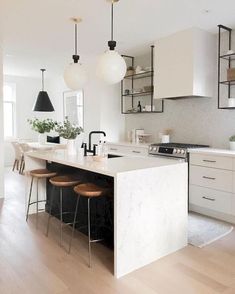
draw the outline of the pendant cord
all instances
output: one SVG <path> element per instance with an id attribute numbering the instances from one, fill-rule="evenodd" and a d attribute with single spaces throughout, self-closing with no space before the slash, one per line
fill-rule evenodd
<path id="1" fill-rule="evenodd" d="M 78 38 L 77 33 L 78 35 L 77 30 L 77 23 L 75 23 L 75 55 L 77 55 L 77 40 Z"/>
<path id="2" fill-rule="evenodd" d="M 113 34 L 114 20 L 114 6 L 112 1 L 111 8 L 111 41 L 113 41 Z"/>
<path id="3" fill-rule="evenodd" d="M 44 75 L 45 69 L 41 69 L 42 75 L 42 91 L 44 91 Z"/>

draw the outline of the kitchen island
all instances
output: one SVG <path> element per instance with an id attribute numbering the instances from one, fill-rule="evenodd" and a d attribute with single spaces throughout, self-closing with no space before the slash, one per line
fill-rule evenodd
<path id="1" fill-rule="evenodd" d="M 124 157 L 112 158 L 102 162 L 95 162 L 91 156 L 68 156 L 65 150 L 56 150 L 54 151 L 34 151 L 26 153 L 26 171 L 39 168 L 44 168 L 50 162 L 74 168 L 78 171 L 92 173 L 112 179 L 113 183 L 113 200 L 114 212 L 113 219 L 114 227 L 113 231 L 114 239 L 114 275 L 118 278 L 150 263 L 187 245 L 187 196 L 188 180 L 187 163 L 172 159 L 146 157 L 148 158 Z M 40 196 L 43 198 L 42 190 L 46 191 L 42 184 Z"/>

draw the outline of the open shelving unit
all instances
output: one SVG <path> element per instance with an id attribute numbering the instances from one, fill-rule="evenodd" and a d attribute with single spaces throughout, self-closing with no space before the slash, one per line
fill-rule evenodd
<path id="1" fill-rule="evenodd" d="M 125 76 L 121 83 L 121 110 L 122 114 L 160 113 L 164 112 L 164 100 L 154 99 L 154 46 L 151 46 L 150 65 L 151 63 L 150 70 L 143 72 Z M 128 66 L 135 67 L 135 57 L 126 55 L 122 55 L 125 59 Z M 151 110 L 150 111 L 146 111 L 137 112 L 137 107 L 138 101 L 140 101 L 143 109 L 148 105 Z M 137 87 L 150 86 L 150 90 L 147 91 L 143 90 L 135 92 L 135 88 Z M 125 93 L 127 89 L 130 93 Z"/>
<path id="2" fill-rule="evenodd" d="M 233 63 L 235 68 L 235 63 L 232 62 L 235 61 L 235 53 L 227 54 L 221 54 L 222 48 L 223 45 L 223 50 L 231 50 L 232 42 L 232 29 L 223 25 L 218 25 L 219 32 L 218 37 L 218 109 L 235 109 L 235 106 L 228 106 L 229 99 L 232 98 L 232 94 L 234 95 L 233 98 L 235 98 L 235 85 L 235 80 L 227 80 L 223 77 L 226 76 L 225 71 L 233 67 L 233 65 L 232 67 Z M 225 41 L 222 39 L 224 38 L 228 39 Z M 224 100 L 222 106 L 222 99 Z"/>

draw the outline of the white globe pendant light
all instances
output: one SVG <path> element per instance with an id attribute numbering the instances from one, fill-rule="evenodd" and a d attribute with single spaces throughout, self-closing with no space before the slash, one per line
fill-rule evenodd
<path id="1" fill-rule="evenodd" d="M 86 83 L 88 78 L 87 76 L 87 72 L 79 61 L 80 57 L 77 53 L 77 24 L 81 22 L 81 18 L 74 18 L 70 19 L 75 23 L 75 53 L 72 57 L 73 59 L 73 63 L 71 63 L 65 68 L 64 73 L 64 80 L 68 88 L 72 90 L 79 90 L 83 88 Z"/>
<path id="2" fill-rule="evenodd" d="M 116 43 L 117 42 L 113 40 L 113 7 L 114 3 L 118 2 L 120 0 L 108 0 L 106 1 L 111 2 L 111 41 L 108 42 L 109 50 L 108 50 L 100 56 L 98 61 L 97 68 L 97 73 L 98 77 L 102 79 L 104 81 L 109 84 L 115 84 L 120 82 L 124 77 L 125 76 L 127 67 L 124 58 L 115 51 Z"/>

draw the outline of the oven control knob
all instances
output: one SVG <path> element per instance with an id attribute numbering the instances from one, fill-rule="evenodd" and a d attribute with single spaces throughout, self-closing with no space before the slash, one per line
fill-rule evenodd
<path id="1" fill-rule="evenodd" d="M 149 150 L 152 151 L 153 147 L 149 147 Z"/>
<path id="2" fill-rule="evenodd" d="M 176 154 L 177 153 L 177 149 L 175 147 L 173 150 L 173 154 Z"/>
<path id="3" fill-rule="evenodd" d="M 181 154 L 185 154 L 185 150 L 183 148 L 181 151 Z"/>
<path id="4" fill-rule="evenodd" d="M 153 151 L 157 151 L 157 148 L 155 147 L 154 146 Z"/>
<path id="5" fill-rule="evenodd" d="M 181 150 L 179 149 L 177 149 L 177 153 L 180 154 L 181 152 Z"/>

